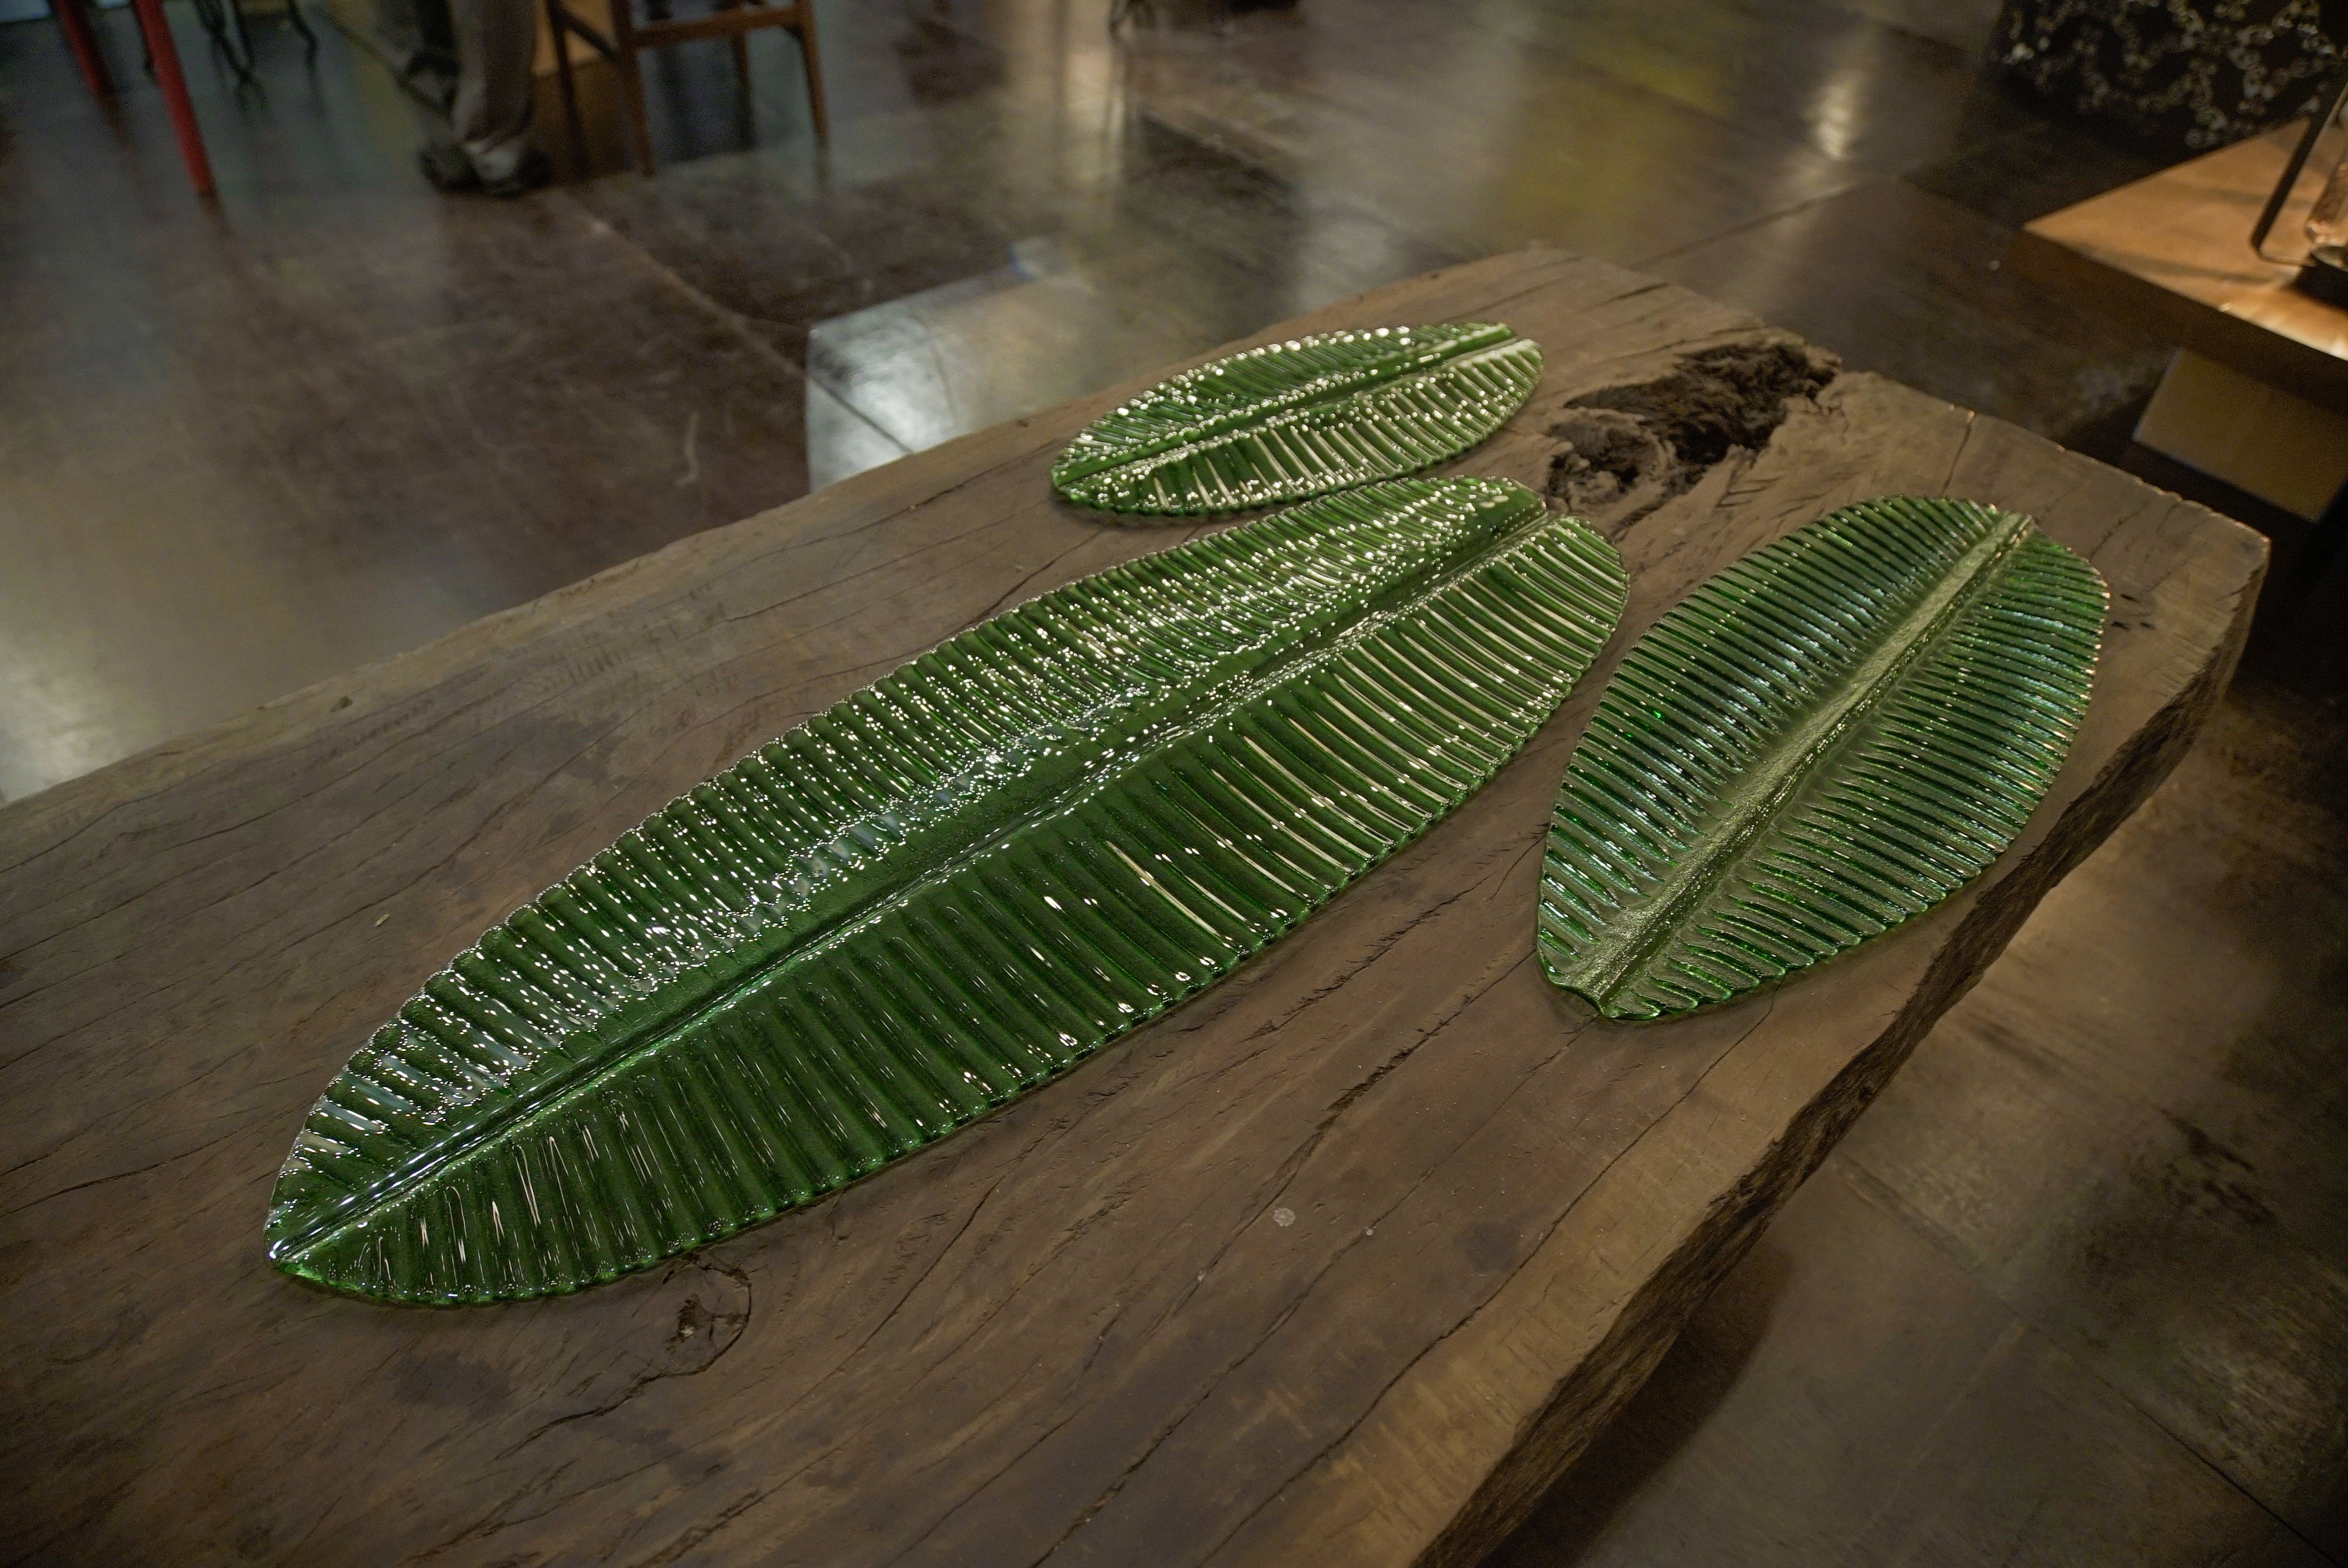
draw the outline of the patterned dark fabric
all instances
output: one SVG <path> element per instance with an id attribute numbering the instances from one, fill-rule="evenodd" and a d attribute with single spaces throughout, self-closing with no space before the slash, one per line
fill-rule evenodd
<path id="1" fill-rule="evenodd" d="M 2006 0 L 1992 44 L 1991 61 L 2044 97 L 2089 116 L 2117 119 L 2141 134 L 2195 149 L 2218 147 L 2310 108 L 2342 68 L 2343 41 L 2348 41 L 2348 0 Z"/>

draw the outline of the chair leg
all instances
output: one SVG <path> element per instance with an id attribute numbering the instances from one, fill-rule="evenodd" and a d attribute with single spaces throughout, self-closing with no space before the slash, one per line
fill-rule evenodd
<path id="1" fill-rule="evenodd" d="M 639 56 L 633 48 L 623 47 L 617 67 L 635 146 L 640 171 L 647 177 L 656 173 L 656 160 L 651 138 Z M 623 5 L 626 0 L 614 0 Z"/>
<path id="2" fill-rule="evenodd" d="M 319 39 L 310 26 L 301 9 L 300 0 L 286 0 L 288 21 L 305 41 L 305 64 L 314 67 L 319 48 Z"/>
<path id="3" fill-rule="evenodd" d="M 112 97 L 114 89 L 109 72 L 83 0 L 53 0 L 52 8 L 78 67 L 93 94 L 101 97 Z"/>
<path id="4" fill-rule="evenodd" d="M 589 159 L 569 48 L 570 36 L 561 0 L 545 0 L 549 26 L 555 51 L 558 80 L 569 137 L 580 177 L 583 178 L 589 171 Z"/>
<path id="5" fill-rule="evenodd" d="M 625 108 L 634 138 L 639 170 L 648 177 L 656 172 L 656 159 L 653 148 L 644 89 L 639 47 L 634 25 L 633 0 L 611 0 L 611 57 L 621 83 Z"/>
<path id="6" fill-rule="evenodd" d="M 191 179 L 198 196 L 211 197 L 216 192 L 199 123 L 194 113 L 174 40 L 160 0 L 133 0 L 133 5 Z"/>
<path id="7" fill-rule="evenodd" d="M 247 21 L 241 0 L 225 0 L 226 10 L 232 26 L 238 51 L 242 53 L 245 68 L 242 74 L 249 78 L 252 78 L 252 67 L 256 59 L 252 46 Z"/>
<path id="8" fill-rule="evenodd" d="M 828 116 L 818 47 L 812 0 L 798 0 L 797 24 L 790 28 L 801 46 L 812 119 L 819 139 L 829 143 Z"/>
<path id="9" fill-rule="evenodd" d="M 248 60 L 240 57 L 232 33 L 224 0 L 192 0 L 192 10 L 207 35 L 215 64 L 224 60 L 234 73 L 240 85 L 249 87 L 257 85 Z"/>

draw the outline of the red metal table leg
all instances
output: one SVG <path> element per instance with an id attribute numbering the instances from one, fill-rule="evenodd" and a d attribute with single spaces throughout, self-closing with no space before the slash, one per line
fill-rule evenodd
<path id="1" fill-rule="evenodd" d="M 113 89 L 110 75 L 82 0 L 52 0 L 52 8 L 78 66 L 93 93 L 102 97 L 112 95 Z"/>
<path id="2" fill-rule="evenodd" d="M 196 191 L 200 196 L 212 196 L 215 189 L 201 130 L 190 99 L 172 35 L 160 0 L 133 0 L 133 5 L 148 42 L 157 78 L 173 123 L 175 134 Z"/>

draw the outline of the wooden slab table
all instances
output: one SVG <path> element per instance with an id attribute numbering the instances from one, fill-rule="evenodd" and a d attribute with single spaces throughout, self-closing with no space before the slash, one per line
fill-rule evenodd
<path id="1" fill-rule="evenodd" d="M 2249 530 L 2034 437 L 1830 362 L 1719 305 L 1592 261 L 1530 250 L 1384 289 L 1261 335 L 1379 323 L 1499 318 L 1547 347 L 1533 403 L 1458 468 L 1553 487 L 1617 540 L 1632 573 L 1629 619 L 1597 671 L 1509 769 L 1454 816 L 1225 984 L 990 1119 L 831 1199 L 665 1267 L 570 1298 L 489 1309 L 406 1310 L 328 1296 L 269 1270 L 259 1245 L 265 1194 L 304 1110 L 364 1034 L 452 951 L 673 794 L 944 636 L 1047 588 L 1191 533 L 1108 526 L 1051 499 L 1045 471 L 1063 441 L 1130 387 L 957 441 L 633 563 L 212 730 L 0 810 L 0 1268 L 6 1455 L 0 1551 L 38 1563 L 1076 1564 L 1468 1563 L 1501 1537 L 1644 1377 L 1697 1302 L 2046 891 L 2140 802 L 2187 746 L 2230 674 L 2265 558 Z M 1544 983 L 1530 950 L 1538 852 L 1555 785 L 1604 676 L 1632 636 L 1712 570 L 1842 502 L 1890 491 L 1957 494 L 2026 510 L 2097 564 L 2115 590 L 2104 667 L 2074 758 L 2028 831 L 1990 875 L 1921 923 L 1775 994 L 1665 1027 L 1601 1025 Z"/>

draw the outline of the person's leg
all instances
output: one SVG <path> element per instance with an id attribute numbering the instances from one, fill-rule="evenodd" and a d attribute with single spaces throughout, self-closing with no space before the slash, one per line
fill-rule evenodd
<path id="1" fill-rule="evenodd" d="M 534 0 L 451 0 L 460 70 L 451 117 L 455 136 L 483 185 L 492 190 L 515 188 L 542 179 L 543 157 L 531 157 L 528 136 L 531 115 L 532 67 L 537 38 L 537 18 Z"/>
<path id="2" fill-rule="evenodd" d="M 412 107 L 423 138 L 417 161 L 427 180 L 445 191 L 474 189 L 479 184 L 468 158 L 456 143 L 448 118 L 459 76 L 455 37 L 448 0 L 375 0 L 376 34 L 403 84 L 413 96 Z"/>
<path id="3" fill-rule="evenodd" d="M 456 94 L 458 73 L 456 43 L 447 0 L 375 0 L 376 32 L 406 85 L 445 116 Z"/>

